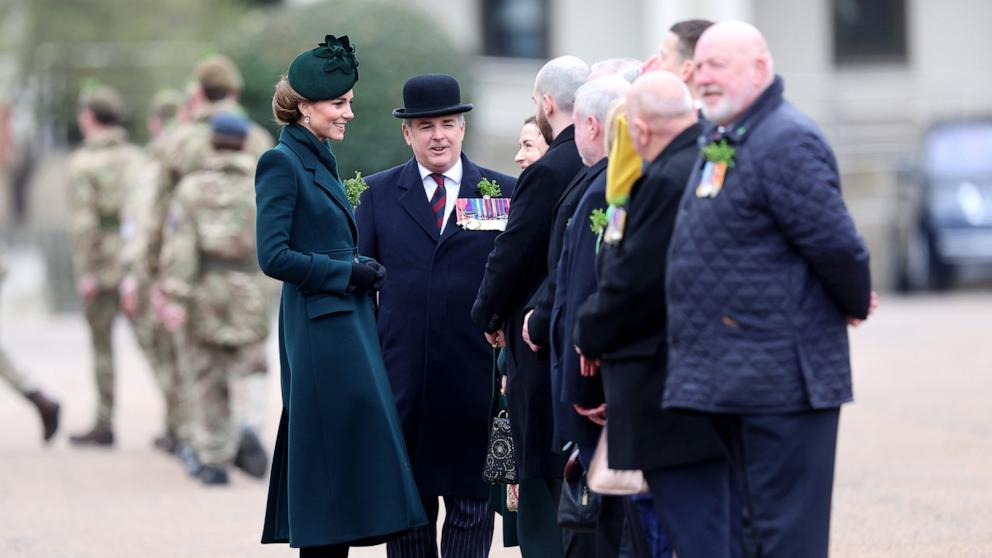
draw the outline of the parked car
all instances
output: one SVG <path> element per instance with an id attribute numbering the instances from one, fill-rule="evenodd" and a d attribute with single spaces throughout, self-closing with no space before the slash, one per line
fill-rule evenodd
<path id="1" fill-rule="evenodd" d="M 904 291 L 942 290 L 951 286 L 958 273 L 966 267 L 992 266 L 992 117 L 940 121 L 929 127 L 923 134 L 915 160 L 900 170 L 894 230 L 896 287 Z"/>

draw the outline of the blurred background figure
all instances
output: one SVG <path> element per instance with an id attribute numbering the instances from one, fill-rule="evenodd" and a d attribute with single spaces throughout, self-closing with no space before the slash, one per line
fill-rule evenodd
<path id="1" fill-rule="evenodd" d="M 178 91 L 162 90 L 153 97 L 146 123 L 150 139 L 145 148 L 147 157 L 139 178 L 130 184 L 123 209 L 121 232 L 124 244 L 121 255 L 124 276 L 119 289 L 122 310 L 130 319 L 135 335 L 163 397 L 164 405 L 164 431 L 153 440 L 153 446 L 172 454 L 176 447 L 176 435 L 181 419 L 177 392 L 178 386 L 177 356 L 173 336 L 163 326 L 151 307 L 151 294 L 152 278 L 159 262 L 148 259 L 158 257 L 158 251 L 151 248 L 147 241 L 158 238 L 160 231 L 149 231 L 150 223 L 159 223 L 156 208 L 167 202 L 169 196 L 164 196 L 161 187 L 161 162 L 168 133 L 176 123 L 188 97 Z"/>
<path id="2" fill-rule="evenodd" d="M 60 406 L 58 402 L 45 394 L 36 386 L 34 382 L 12 364 L 2 349 L 0 347 L 0 377 L 33 404 L 39 413 L 43 429 L 43 441 L 49 442 L 56 432 L 59 424 Z M 5 249 L 2 243 L 0 243 L 0 286 L 7 272 Z"/>
<path id="3" fill-rule="evenodd" d="M 110 446 L 115 443 L 112 422 L 114 406 L 114 367 L 111 332 L 118 309 L 118 287 L 122 276 L 118 258 L 122 245 L 120 230 L 122 208 L 129 185 L 135 180 L 145 158 L 138 147 L 128 142 L 128 134 L 121 126 L 124 109 L 123 103 L 118 93 L 108 86 L 96 85 L 82 93 L 77 120 L 85 141 L 69 162 L 69 187 L 70 225 L 74 246 L 77 291 L 83 302 L 86 319 L 90 327 L 93 355 L 93 370 L 97 392 L 97 407 L 94 425 L 90 430 L 70 437 L 73 443 L 83 445 Z"/>
<path id="4" fill-rule="evenodd" d="M 518 164 L 521 170 L 525 169 L 532 163 L 544 155 L 550 145 L 550 139 L 546 138 L 537 125 L 535 116 L 530 116 L 525 120 L 521 129 L 518 143 L 519 148 L 514 158 L 514 162 Z"/>
<path id="5" fill-rule="evenodd" d="M 166 218 L 179 182 L 188 174 L 205 168 L 214 152 L 210 119 L 219 114 L 226 113 L 243 115 L 245 111 L 238 101 L 243 82 L 240 71 L 230 58 L 221 54 L 215 54 L 199 60 L 194 71 L 196 80 L 183 111 L 189 120 L 177 124 L 164 135 L 160 148 L 155 150 L 160 169 L 156 194 L 143 228 L 146 236 L 143 259 L 149 267 L 147 274 L 152 283 L 151 290 L 152 306 L 159 302 L 160 264 L 163 228 L 168 224 Z M 188 356 L 177 346 L 177 371 L 172 393 L 166 396 L 175 398 L 175 416 L 171 434 L 176 439 L 175 450 L 190 473 L 199 474 L 200 465 L 193 450 L 193 429 L 190 418 L 194 412 L 202 412 L 193 408 L 190 398 L 194 396 L 185 387 L 195 384 L 194 379 L 187 376 L 195 366 L 184 361 Z M 256 161 L 261 154 L 273 145 L 272 136 L 258 124 L 249 122 L 242 150 Z M 245 444 L 260 450 L 260 444 L 251 431 L 245 431 Z"/>
<path id="6" fill-rule="evenodd" d="M 198 477 L 205 485 L 228 484 L 227 468 L 235 462 L 253 476 L 261 479 L 267 468 L 267 458 L 253 431 L 245 435 L 256 442 L 239 455 L 240 432 L 235 409 L 243 411 L 248 397 L 243 380 L 255 374 L 265 375 L 267 369 L 264 343 L 269 333 L 269 282 L 259 270 L 255 255 L 255 229 L 254 176 L 256 157 L 242 150 L 251 126 L 245 117 L 223 112 L 210 119 L 212 151 L 201 168 L 187 175 L 177 186 L 164 231 L 160 284 L 167 301 L 160 314 L 167 330 L 177 333 L 177 346 L 183 358 L 183 388 L 189 394 L 192 449 L 200 465 Z"/>

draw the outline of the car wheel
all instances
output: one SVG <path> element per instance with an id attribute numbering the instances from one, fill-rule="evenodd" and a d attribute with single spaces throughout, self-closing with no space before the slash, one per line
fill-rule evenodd
<path id="1" fill-rule="evenodd" d="M 935 248 L 935 241 L 934 236 L 926 226 L 919 226 L 911 236 L 907 249 L 904 272 L 905 284 L 908 290 L 921 292 L 946 290 L 950 285 L 953 275 L 951 267 L 940 259 L 939 254 Z"/>

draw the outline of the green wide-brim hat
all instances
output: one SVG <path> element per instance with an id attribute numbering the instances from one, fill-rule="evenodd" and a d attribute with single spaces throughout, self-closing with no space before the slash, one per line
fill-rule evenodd
<path id="1" fill-rule="evenodd" d="M 355 48 L 351 45 L 347 36 L 338 37 L 327 35 L 324 42 L 319 44 L 317 48 L 303 52 L 295 58 L 289 69 L 287 77 L 292 88 L 307 100 L 318 101 L 336 98 L 351 90 L 358 79 L 358 63 L 355 53 Z"/>

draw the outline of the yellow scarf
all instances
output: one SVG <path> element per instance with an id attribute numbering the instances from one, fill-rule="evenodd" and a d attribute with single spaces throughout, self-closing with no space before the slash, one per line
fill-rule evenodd
<path id="1" fill-rule="evenodd" d="M 633 184 L 642 175 L 643 161 L 634 149 L 628 130 L 627 114 L 619 114 L 614 129 L 614 140 L 609 155 L 607 170 L 607 180 L 606 201 L 613 206 L 621 206 L 625 204 Z"/>

